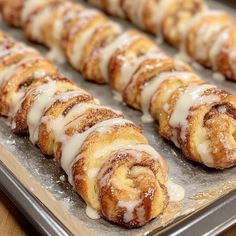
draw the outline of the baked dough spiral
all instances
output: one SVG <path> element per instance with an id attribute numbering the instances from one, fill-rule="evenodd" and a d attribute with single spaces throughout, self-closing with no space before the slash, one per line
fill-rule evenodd
<path id="1" fill-rule="evenodd" d="M 110 83 L 115 94 L 129 106 L 140 110 L 144 112 L 143 121 L 150 121 L 155 120 L 159 121 L 161 135 L 174 142 L 177 147 L 181 148 L 187 158 L 204 164 L 209 167 L 220 169 L 228 168 L 236 165 L 235 147 L 235 122 L 234 118 L 235 104 L 235 96 L 228 93 L 212 85 L 205 84 L 186 64 L 165 55 L 152 41 L 142 34 L 133 30 L 124 30 L 118 25 L 109 20 L 101 13 L 93 9 L 82 8 L 78 3 L 70 3 L 74 5 L 67 14 L 61 15 L 60 19 L 53 19 L 44 14 L 47 8 L 51 9 L 51 1 L 47 6 L 37 9 L 28 17 L 32 19 L 41 19 L 43 15 L 45 22 L 51 20 L 51 25 L 58 26 L 58 20 L 60 21 L 60 37 L 55 37 L 55 44 L 64 55 L 73 67 L 82 73 L 86 79 L 98 83 Z M 38 29 L 38 34 L 47 30 L 43 24 Z M 37 27 L 38 21 L 34 21 L 29 32 Z M 55 13 L 62 2 L 54 8 Z M 51 34 L 53 39 L 54 32 L 50 29 Z M 29 37 L 38 42 L 38 38 Z M 25 1 L 25 8 L 30 1 Z M 29 25 L 22 24 L 23 29 Z M 107 37 L 110 31 L 111 35 Z"/>
<path id="2" fill-rule="evenodd" d="M 129 228 L 140 227 L 161 214 L 166 207 L 169 199 L 166 186 L 167 176 L 167 167 L 165 162 L 159 154 L 149 145 L 140 128 L 130 121 L 124 118 L 122 113 L 105 106 L 100 105 L 98 100 L 59 73 L 53 64 L 36 50 L 16 41 L 3 32 L 0 32 L 0 45 L 1 49 L 0 56 L 0 90 L 1 98 L 0 115 L 8 117 L 11 122 L 11 128 L 14 133 L 21 135 L 28 135 L 32 143 L 38 146 L 43 154 L 54 157 L 56 161 L 64 170 L 68 176 L 69 181 L 84 200 L 89 208 L 94 210 L 95 218 L 99 215 L 112 222 Z"/>
<path id="3" fill-rule="evenodd" d="M 215 71 L 219 72 L 228 79 L 232 80 L 236 80 L 236 52 L 235 29 L 235 24 L 231 16 L 224 12 L 209 9 L 204 0 L 158 0 L 160 1 L 152 0 L 115 0 L 88 0 L 88 2 L 102 9 L 110 14 L 129 19 L 131 21 L 141 28 L 147 31 L 157 35 L 165 40 L 172 45 L 180 49 L 181 52 L 189 56 L 204 66 L 211 68 Z"/>

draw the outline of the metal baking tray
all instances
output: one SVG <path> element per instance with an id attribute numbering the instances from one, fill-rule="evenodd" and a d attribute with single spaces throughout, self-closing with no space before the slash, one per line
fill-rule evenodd
<path id="1" fill-rule="evenodd" d="M 144 124 L 140 118 L 142 114 L 112 99 L 112 92 L 108 85 L 98 85 L 84 81 L 79 73 L 66 64 L 58 66 L 64 74 L 75 81 L 106 105 L 124 112 L 127 117 L 142 127 L 145 134 L 152 146 L 164 156 L 169 166 L 171 179 L 185 188 L 185 199 L 179 203 L 171 203 L 163 216 L 156 219 L 139 229 L 128 230 L 114 225 L 102 219 L 95 221 L 88 218 L 85 213 L 85 204 L 64 179 L 64 172 L 51 160 L 46 159 L 26 138 L 13 135 L 7 125 L 7 120 L 0 119 L 0 187 L 43 235 L 98 235 L 111 236 L 122 235 L 126 236 L 143 235 L 190 235 L 190 233 L 194 235 L 215 235 L 236 223 L 236 169 L 232 168 L 224 171 L 216 171 L 186 160 L 181 152 L 171 143 L 162 138 L 158 133 L 158 123 Z M 236 83 L 225 81 L 213 80 L 211 71 L 195 66 L 196 70 L 204 79 L 236 94 Z M 17 39 L 28 43 L 20 30 L 11 28 L 0 21 L 0 28 L 4 30 Z M 209 1 L 213 7 L 227 10 L 233 14 L 236 10 L 219 2 Z M 176 50 L 164 44 L 160 46 L 169 54 L 175 56 Z M 31 44 L 45 54 L 48 50 L 39 45 Z M 127 28 L 134 26 L 122 20 L 117 20 Z"/>

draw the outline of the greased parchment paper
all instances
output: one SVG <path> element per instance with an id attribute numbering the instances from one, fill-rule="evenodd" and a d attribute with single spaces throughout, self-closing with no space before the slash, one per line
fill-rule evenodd
<path id="1" fill-rule="evenodd" d="M 0 160 L 23 181 L 23 185 L 49 208 L 59 220 L 69 228 L 73 233 L 97 235 L 125 235 L 143 235 L 171 222 L 179 216 L 196 211 L 206 205 L 236 188 L 236 168 L 220 171 L 212 170 L 201 165 L 186 160 L 180 151 L 171 143 L 162 138 L 158 133 L 158 123 L 144 124 L 141 120 L 141 112 L 136 111 L 124 105 L 113 99 L 112 91 L 108 85 L 98 85 L 84 81 L 80 74 L 74 70 L 68 65 L 59 65 L 60 70 L 69 78 L 76 81 L 78 84 L 100 100 L 102 104 L 124 112 L 126 117 L 142 127 L 144 132 L 150 143 L 167 161 L 169 168 L 169 173 L 170 179 L 184 187 L 185 191 L 185 198 L 180 202 L 171 202 L 163 215 L 143 227 L 138 229 L 128 230 L 114 225 L 102 219 L 96 220 L 95 221 L 88 218 L 85 212 L 85 204 L 79 196 L 73 190 L 68 182 L 64 173 L 53 160 L 47 159 L 40 153 L 39 149 L 32 145 L 27 138 L 17 136 L 12 134 L 5 119 L 0 118 Z M 201 68 L 194 63 L 193 64 L 194 69 L 207 81 L 236 94 L 236 83 L 226 81 L 214 80 L 212 71 Z M 14 37 L 29 44 L 23 35 L 21 30 L 11 28 L 7 26 L 0 20 L 0 28 Z M 234 15 L 235 11 L 224 5 L 213 1 L 208 1 L 212 7 L 225 9 Z M 173 56 L 177 54 L 176 50 L 163 43 L 161 47 L 169 54 Z M 36 44 L 31 44 L 45 54 L 49 51 L 48 50 Z M 118 19 L 125 27 L 133 27 L 128 23 Z"/>

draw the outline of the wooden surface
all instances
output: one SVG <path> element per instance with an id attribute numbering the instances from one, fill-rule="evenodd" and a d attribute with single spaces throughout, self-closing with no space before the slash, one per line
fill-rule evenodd
<path id="1" fill-rule="evenodd" d="M 0 232 L 2 236 L 20 236 L 31 235 L 36 236 L 40 234 L 34 229 L 34 228 L 26 219 L 21 213 L 4 194 L 0 191 Z"/>
<path id="2" fill-rule="evenodd" d="M 0 232 L 2 236 L 27 236 L 25 235 L 34 236 L 38 236 L 39 234 L 34 228 L 14 205 L 0 190 Z M 236 234 L 236 226 L 231 229 L 223 234 L 221 235 L 226 236 L 235 236 Z"/>

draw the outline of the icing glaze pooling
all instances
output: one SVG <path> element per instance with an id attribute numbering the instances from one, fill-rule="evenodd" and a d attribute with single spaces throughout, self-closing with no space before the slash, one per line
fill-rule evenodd
<path id="1" fill-rule="evenodd" d="M 183 200 L 185 195 L 185 191 L 183 187 L 177 184 L 170 180 L 169 179 L 166 185 L 166 186 L 168 190 L 169 198 L 170 201 L 174 202 Z"/>
<path id="2" fill-rule="evenodd" d="M 133 214 L 135 209 L 141 202 L 141 200 L 136 200 L 124 201 L 120 200 L 117 205 L 118 207 L 125 208 L 126 210 L 123 217 L 124 222 L 126 223 L 130 222 L 133 218 Z"/>
<path id="3" fill-rule="evenodd" d="M 214 166 L 214 160 L 211 154 L 210 149 L 210 142 L 211 141 L 207 140 L 202 143 L 201 143 L 197 146 L 197 150 L 201 158 L 201 160 L 206 166 L 210 167 Z"/>
<path id="4" fill-rule="evenodd" d="M 215 88 L 215 86 L 206 84 L 202 84 L 204 85 L 192 85 L 188 86 L 186 90 L 179 96 L 172 113 L 170 118 L 169 123 L 172 127 L 176 128 L 180 127 L 181 129 L 181 139 L 184 141 L 186 137 L 186 132 L 188 125 L 187 117 L 191 114 L 190 113 L 191 108 L 208 103 L 218 102 L 220 100 L 220 96 L 214 95 L 203 96 L 204 92 L 208 90 L 209 89 Z"/>
<path id="5" fill-rule="evenodd" d="M 100 218 L 100 216 L 96 210 L 92 208 L 88 205 L 87 205 L 86 209 L 86 213 L 89 218 L 95 220 Z"/>

